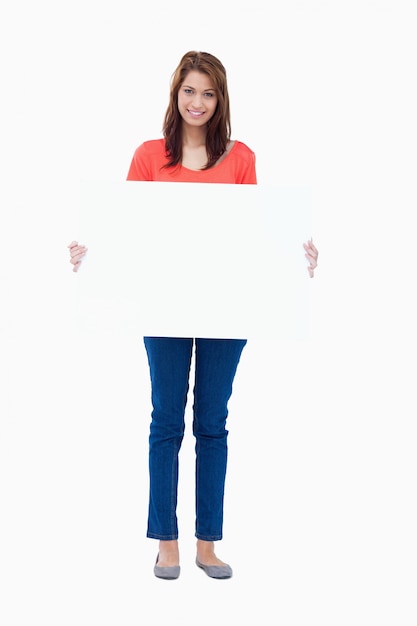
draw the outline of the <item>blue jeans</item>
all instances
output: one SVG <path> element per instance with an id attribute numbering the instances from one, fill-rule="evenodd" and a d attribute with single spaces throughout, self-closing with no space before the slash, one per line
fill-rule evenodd
<path id="1" fill-rule="evenodd" d="M 152 393 L 152 419 L 150 427 L 149 448 L 150 493 L 147 537 L 169 541 L 178 538 L 177 514 L 178 456 L 183 438 L 185 425 L 184 416 L 189 386 L 189 376 L 194 340 L 189 338 L 144 337 L 149 362 Z M 196 439 L 196 530 L 195 534 L 197 538 L 208 541 L 220 540 L 222 536 L 224 491 L 227 460 L 227 431 L 225 427 L 228 413 L 227 405 L 232 393 L 232 385 L 242 350 L 247 340 L 223 339 L 197 339 L 195 341 L 195 376 L 193 414 L 193 433 Z"/>

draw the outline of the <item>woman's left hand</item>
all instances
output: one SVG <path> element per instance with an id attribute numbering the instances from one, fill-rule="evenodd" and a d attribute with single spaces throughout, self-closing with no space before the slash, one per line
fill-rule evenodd
<path id="1" fill-rule="evenodd" d="M 310 263 L 307 269 L 309 273 L 310 278 L 314 278 L 314 271 L 318 264 L 317 262 L 318 256 L 318 250 L 314 245 L 311 238 L 308 242 L 303 244 L 303 246 L 306 252 L 305 256 Z"/>

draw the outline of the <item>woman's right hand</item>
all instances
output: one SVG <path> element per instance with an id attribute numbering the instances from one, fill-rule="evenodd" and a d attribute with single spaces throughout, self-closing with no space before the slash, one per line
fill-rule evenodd
<path id="1" fill-rule="evenodd" d="M 79 246 L 77 241 L 72 241 L 72 243 L 68 245 L 70 252 L 70 263 L 74 265 L 73 270 L 75 272 L 77 272 L 86 253 L 88 249 L 87 247 L 80 245 Z"/>

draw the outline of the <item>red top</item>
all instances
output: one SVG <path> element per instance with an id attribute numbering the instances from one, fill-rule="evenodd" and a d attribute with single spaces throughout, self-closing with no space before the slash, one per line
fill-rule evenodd
<path id="1" fill-rule="evenodd" d="M 222 159 L 220 163 L 207 170 L 191 170 L 180 165 L 176 167 L 162 168 L 167 162 L 164 139 L 158 139 L 142 143 L 136 150 L 132 160 L 127 178 L 128 181 L 190 182 L 241 184 L 256 184 L 255 153 L 242 142 L 235 141 L 229 153 Z"/>

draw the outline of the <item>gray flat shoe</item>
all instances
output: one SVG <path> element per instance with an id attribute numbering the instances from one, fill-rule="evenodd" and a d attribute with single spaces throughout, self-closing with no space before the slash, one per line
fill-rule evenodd
<path id="1" fill-rule="evenodd" d="M 232 577 L 233 573 L 232 569 L 229 565 L 219 566 L 211 566 L 202 564 L 196 557 L 196 564 L 199 568 L 203 569 L 208 576 L 212 578 L 221 579 L 227 579 Z"/>
<path id="2" fill-rule="evenodd" d="M 154 568 L 154 573 L 156 577 L 163 579 L 170 580 L 177 579 L 180 574 L 180 566 L 170 566 L 162 567 L 157 565 L 159 556 L 158 554 Z"/>

